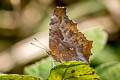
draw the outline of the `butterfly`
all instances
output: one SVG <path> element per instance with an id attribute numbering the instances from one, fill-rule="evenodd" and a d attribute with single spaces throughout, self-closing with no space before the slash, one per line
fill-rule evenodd
<path id="1" fill-rule="evenodd" d="M 62 62 L 75 61 L 79 61 L 87 63 L 89 63 L 89 58 L 91 54 L 91 50 L 93 41 L 90 41 L 85 38 L 84 34 L 82 34 L 82 33 L 78 31 L 77 27 L 77 23 L 75 23 L 71 20 L 70 20 L 66 14 L 66 8 L 64 7 L 56 7 L 54 11 L 52 16 L 51 17 L 50 27 L 49 30 L 49 40 L 50 56 L 51 54 L 53 58 L 58 62 Z"/>
<path id="2" fill-rule="evenodd" d="M 51 15 L 51 19 L 49 31 L 49 48 L 51 49 L 46 49 L 45 46 L 41 44 L 41 45 L 45 47 L 43 48 L 43 49 L 58 62 L 62 62 L 75 61 L 80 61 L 85 63 L 89 63 L 89 59 L 91 54 L 91 50 L 93 41 L 91 41 L 87 40 L 85 36 L 80 32 L 78 31 L 77 27 L 77 23 L 75 23 L 71 20 L 70 20 L 66 14 L 66 8 L 64 7 L 56 7 L 54 11 L 52 17 Z M 40 43 L 36 38 L 34 38 L 36 41 Z"/>

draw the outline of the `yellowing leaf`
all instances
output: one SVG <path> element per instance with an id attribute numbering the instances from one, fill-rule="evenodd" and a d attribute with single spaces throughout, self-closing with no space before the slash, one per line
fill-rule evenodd
<path id="1" fill-rule="evenodd" d="M 33 76 L 20 75 L 0 75 L 0 80 L 40 80 L 40 78 L 32 77 Z"/>
<path id="2" fill-rule="evenodd" d="M 80 62 L 74 61 L 76 62 L 69 62 L 61 64 L 56 66 L 51 70 L 50 75 L 48 79 L 49 80 L 100 80 L 100 78 L 97 74 L 96 76 L 94 69 L 92 68 L 87 64 Z"/>

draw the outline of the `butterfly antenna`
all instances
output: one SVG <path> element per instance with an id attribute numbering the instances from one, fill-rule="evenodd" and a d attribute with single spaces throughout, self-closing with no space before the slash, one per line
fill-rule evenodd
<path id="1" fill-rule="evenodd" d="M 29 43 L 31 44 L 44 50 L 45 50 L 45 48 L 41 48 L 43 47 L 36 45 L 38 44 L 33 43 Z"/>
<path id="2" fill-rule="evenodd" d="M 50 51 L 46 50 L 46 49 L 41 47 L 34 43 L 29 43 L 31 44 L 44 50 L 45 50 L 48 55 L 50 55 Z"/>
<path id="3" fill-rule="evenodd" d="M 49 49 L 45 47 L 47 46 L 45 46 L 36 38 L 33 39 L 38 42 L 40 43 L 38 44 L 41 44 L 45 49 L 49 50 Z"/>

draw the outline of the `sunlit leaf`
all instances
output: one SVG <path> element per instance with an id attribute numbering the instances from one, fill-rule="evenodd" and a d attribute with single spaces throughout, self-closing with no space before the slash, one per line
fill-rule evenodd
<path id="1" fill-rule="evenodd" d="M 97 74 L 96 76 L 94 69 L 92 68 L 87 64 L 80 62 L 66 62 L 68 63 L 63 63 L 54 67 L 51 71 L 50 75 L 48 79 L 49 80 L 100 80 L 100 78 Z"/>
<path id="2" fill-rule="evenodd" d="M 10 74 L 12 75 L 0 75 L 0 80 L 40 80 L 40 78 L 32 77 L 33 76 L 20 75 L 14 75 Z"/>

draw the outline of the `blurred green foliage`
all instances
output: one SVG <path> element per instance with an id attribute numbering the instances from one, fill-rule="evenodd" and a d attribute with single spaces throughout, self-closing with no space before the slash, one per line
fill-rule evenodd
<path id="1" fill-rule="evenodd" d="M 47 59 L 43 59 L 43 60 L 33 65 L 29 66 L 25 68 L 24 73 L 26 75 L 31 75 L 36 77 L 40 77 L 44 80 L 46 80 L 48 77 L 51 69 L 53 65 L 51 64 L 53 63 L 51 58 L 49 56 Z"/>
<path id="2" fill-rule="evenodd" d="M 74 20 L 80 19 L 80 17 L 92 15 L 96 13 L 105 12 L 106 12 L 105 9 L 105 8 L 102 3 L 98 0 L 85 0 L 87 1 L 83 0 L 85 1 L 79 2 L 77 3 L 69 6 L 67 14 L 68 14 L 68 16 L 72 19 L 76 19 Z M 74 16 L 74 14 L 75 14 L 75 15 Z"/>
<path id="3" fill-rule="evenodd" d="M 120 63 L 118 62 L 108 62 L 110 63 L 105 63 L 101 65 L 96 68 L 96 73 L 100 75 L 102 79 L 103 80 L 119 80 L 120 78 L 120 73 L 119 75 L 120 71 Z"/>
<path id="4" fill-rule="evenodd" d="M 91 66 L 96 67 L 104 63 L 115 61 L 119 61 L 119 58 L 116 54 L 114 50 L 111 46 L 106 46 L 101 52 L 97 54 L 93 57 L 91 62 Z"/>
<path id="5" fill-rule="evenodd" d="M 119 51 L 120 53 L 120 48 L 119 44 L 116 44 L 112 45 L 107 45 L 100 53 L 96 55 L 92 61 L 91 66 L 95 67 L 96 70 L 95 70 L 97 74 L 99 74 L 100 75 L 102 80 L 119 80 L 120 76 L 119 74 L 120 72 L 120 56 Z"/>

